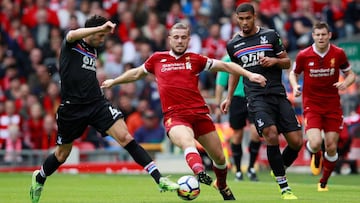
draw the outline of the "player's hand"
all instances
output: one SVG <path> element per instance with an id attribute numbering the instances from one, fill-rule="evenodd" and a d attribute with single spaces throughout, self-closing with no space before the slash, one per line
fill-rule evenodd
<path id="1" fill-rule="evenodd" d="M 255 73 L 251 73 L 250 77 L 249 78 L 250 81 L 253 82 L 259 83 L 263 88 L 266 84 L 266 80 L 267 80 L 263 75 Z"/>
<path id="2" fill-rule="evenodd" d="M 347 87 L 346 83 L 345 85 L 344 82 L 337 82 L 332 85 L 334 86 L 338 89 L 341 90 L 345 90 Z"/>
<path id="3" fill-rule="evenodd" d="M 114 32 L 116 25 L 117 24 L 110 22 L 112 21 L 107 21 L 106 23 L 102 25 L 102 30 L 107 33 L 114 33 Z"/>
<path id="4" fill-rule="evenodd" d="M 228 111 L 230 106 L 231 100 L 227 98 L 220 104 L 220 111 L 224 114 L 228 113 Z"/>
<path id="5" fill-rule="evenodd" d="M 293 88 L 293 93 L 294 97 L 298 97 L 302 94 L 301 90 L 301 86 L 300 85 L 296 85 L 298 86 L 294 89 Z"/>
<path id="6" fill-rule="evenodd" d="M 259 61 L 261 66 L 264 67 L 269 67 L 273 66 L 277 63 L 277 59 L 275 58 L 263 56 L 260 56 L 260 60 Z"/>
<path id="7" fill-rule="evenodd" d="M 111 88 L 114 84 L 114 79 L 108 79 L 104 81 L 103 81 L 101 85 L 101 88 Z"/>

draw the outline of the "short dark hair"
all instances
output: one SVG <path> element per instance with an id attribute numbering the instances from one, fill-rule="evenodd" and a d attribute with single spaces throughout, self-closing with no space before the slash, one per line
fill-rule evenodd
<path id="1" fill-rule="evenodd" d="M 250 13 L 255 14 L 255 10 L 252 4 L 248 3 L 243 3 L 239 5 L 236 9 L 236 13 L 245 12 L 252 12 Z"/>
<path id="2" fill-rule="evenodd" d="M 85 28 L 94 27 L 100 26 L 106 23 L 107 21 L 108 20 L 104 17 L 98 15 L 94 15 L 92 16 L 88 19 L 86 20 L 85 24 Z"/>
<path id="3" fill-rule="evenodd" d="M 323 21 L 318 21 L 320 22 L 316 22 L 313 26 L 312 32 L 313 30 L 313 33 L 315 29 L 321 29 L 325 28 L 328 32 L 331 32 L 329 25 L 325 22 Z"/>

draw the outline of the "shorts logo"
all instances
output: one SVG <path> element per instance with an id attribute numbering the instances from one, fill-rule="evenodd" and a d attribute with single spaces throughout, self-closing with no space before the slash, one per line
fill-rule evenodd
<path id="1" fill-rule="evenodd" d="M 63 137 L 59 136 L 58 135 L 56 143 L 60 145 L 64 143 L 62 143 L 62 138 Z"/>
<path id="2" fill-rule="evenodd" d="M 261 120 L 263 119 L 257 119 L 257 123 L 258 127 L 260 127 L 264 126 L 265 123 Z"/>
<path id="3" fill-rule="evenodd" d="M 166 120 L 166 125 L 169 126 L 171 125 L 172 121 L 172 119 L 170 118 Z"/>
<path id="4" fill-rule="evenodd" d="M 120 113 L 121 112 L 111 106 L 109 106 L 109 110 L 111 113 L 114 120 Z"/>

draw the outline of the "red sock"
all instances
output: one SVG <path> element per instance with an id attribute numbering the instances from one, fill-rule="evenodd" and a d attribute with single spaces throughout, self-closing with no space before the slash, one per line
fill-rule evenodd
<path id="1" fill-rule="evenodd" d="M 332 162 L 331 162 L 324 157 L 323 162 L 323 174 L 321 180 L 320 178 L 320 183 L 327 183 L 328 180 L 336 165 L 337 160 Z"/>
<path id="2" fill-rule="evenodd" d="M 227 184 L 226 185 L 227 169 L 226 165 L 224 169 L 220 169 L 215 166 L 213 166 L 213 170 L 216 176 L 217 180 L 216 182 L 217 184 L 218 189 L 221 190 L 225 188 L 226 188 Z"/>
<path id="3" fill-rule="evenodd" d="M 186 161 L 188 165 L 191 169 L 195 175 L 205 170 L 205 168 L 202 162 L 202 160 L 200 154 L 196 151 L 193 150 L 195 149 L 187 149 L 189 150 L 185 150 L 185 155 Z"/>

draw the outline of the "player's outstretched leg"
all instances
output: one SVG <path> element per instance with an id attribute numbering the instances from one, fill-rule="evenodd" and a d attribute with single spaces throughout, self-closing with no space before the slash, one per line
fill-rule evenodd
<path id="1" fill-rule="evenodd" d="M 211 185 L 213 181 L 213 179 L 204 171 L 203 171 L 199 173 L 198 172 L 197 177 L 199 182 L 207 185 Z"/>
<path id="2" fill-rule="evenodd" d="M 228 186 L 226 184 L 226 187 L 222 189 L 219 189 L 219 187 L 217 183 L 217 181 L 216 179 L 213 183 L 213 187 L 217 190 L 219 191 L 222 196 L 224 200 L 236 200 L 232 192 Z"/>
<path id="3" fill-rule="evenodd" d="M 310 164 L 312 174 L 316 176 L 320 174 L 322 169 L 323 157 L 322 152 L 321 150 L 316 153 L 312 154 L 311 162 L 311 166 Z"/>
<path id="4" fill-rule="evenodd" d="M 39 183 L 36 181 L 36 177 L 40 172 L 40 170 L 36 170 L 33 172 L 32 179 L 32 180 L 30 188 L 30 198 L 32 202 L 33 203 L 38 203 L 41 195 L 42 190 L 44 185 Z"/>
<path id="5" fill-rule="evenodd" d="M 171 191 L 175 191 L 179 189 L 179 185 L 176 183 L 172 181 L 167 177 L 161 177 L 159 180 L 159 184 L 158 184 L 160 191 L 160 192 Z"/>

